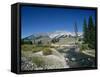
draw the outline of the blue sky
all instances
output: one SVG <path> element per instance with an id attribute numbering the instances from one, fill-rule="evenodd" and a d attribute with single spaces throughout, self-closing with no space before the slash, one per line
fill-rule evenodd
<path id="1" fill-rule="evenodd" d="M 21 6 L 21 30 L 22 28 L 21 32 L 22 38 L 25 37 L 26 37 L 35 33 L 39 33 L 50 32 L 59 31 L 60 29 L 60 31 L 64 30 L 65 31 L 72 32 L 74 31 L 73 27 L 74 29 L 74 25 L 75 21 L 77 23 L 78 31 L 81 32 L 82 32 L 83 25 L 83 21 L 85 17 L 88 22 L 88 20 L 89 16 L 93 16 L 92 17 L 95 22 L 95 10 L 90 10 L 74 9 L 68 9 L 54 8 L 36 7 L 27 6 L 23 6 L 22 8 Z"/>

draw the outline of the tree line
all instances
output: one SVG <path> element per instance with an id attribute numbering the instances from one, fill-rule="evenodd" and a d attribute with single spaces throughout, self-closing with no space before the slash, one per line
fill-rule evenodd
<path id="1" fill-rule="evenodd" d="M 96 27 L 93 21 L 93 20 L 92 16 L 89 16 L 88 23 L 87 22 L 86 18 L 84 18 L 83 31 L 83 42 L 84 44 L 88 44 L 88 47 L 94 49 L 95 47 L 95 35 Z"/>

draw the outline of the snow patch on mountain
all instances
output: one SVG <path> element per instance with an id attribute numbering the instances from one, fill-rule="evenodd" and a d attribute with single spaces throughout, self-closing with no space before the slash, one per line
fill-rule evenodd
<path id="1" fill-rule="evenodd" d="M 68 35 L 73 36 L 75 36 L 75 32 L 71 32 L 63 31 L 58 31 L 54 32 L 53 31 L 50 35 L 49 33 L 49 37 L 52 38 L 63 36 L 70 36 Z M 78 36 L 81 36 L 82 34 L 82 32 L 78 32 Z"/>

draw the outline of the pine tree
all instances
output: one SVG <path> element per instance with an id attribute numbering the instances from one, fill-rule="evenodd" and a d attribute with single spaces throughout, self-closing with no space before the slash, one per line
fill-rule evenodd
<path id="1" fill-rule="evenodd" d="M 90 48 L 94 48 L 95 46 L 95 27 L 93 21 L 92 16 L 89 17 L 88 26 L 88 44 Z"/>
<path id="2" fill-rule="evenodd" d="M 93 48 L 94 50 L 95 46 L 95 26 L 93 22 L 92 16 L 89 16 L 88 23 L 88 27 L 87 24 L 86 19 L 84 19 L 83 30 L 83 40 L 85 44 L 88 44 L 89 48 Z"/>
<path id="3" fill-rule="evenodd" d="M 87 25 L 86 18 L 84 18 L 83 29 L 83 39 L 84 43 L 87 43 L 88 41 L 88 30 Z"/>

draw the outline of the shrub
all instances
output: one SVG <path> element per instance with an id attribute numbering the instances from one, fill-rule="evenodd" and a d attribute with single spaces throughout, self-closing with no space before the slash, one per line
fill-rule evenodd
<path id="1" fill-rule="evenodd" d="M 34 47 L 32 50 L 33 53 L 41 51 L 43 48 L 44 47 Z"/>
<path id="2" fill-rule="evenodd" d="M 31 51 L 32 50 L 34 46 L 33 45 L 25 44 L 21 46 L 21 49 L 24 51 Z"/>
<path id="3" fill-rule="evenodd" d="M 52 50 L 51 52 L 50 48 L 44 48 L 43 53 L 44 55 L 48 55 L 52 54 Z"/>
<path id="4" fill-rule="evenodd" d="M 82 38 L 79 38 L 78 41 L 82 41 Z"/>
<path id="5" fill-rule="evenodd" d="M 32 41 L 28 40 L 27 41 L 23 40 L 21 40 L 21 44 L 23 45 L 24 44 L 28 44 L 32 45 Z"/>
<path id="6" fill-rule="evenodd" d="M 80 45 L 80 51 L 86 50 L 89 49 L 88 44 L 84 44 Z"/>
<path id="7" fill-rule="evenodd" d="M 50 51 L 49 47 L 50 49 L 50 46 L 46 45 L 44 46 L 35 46 L 32 50 L 33 53 L 40 51 L 44 51 L 45 52 L 46 51 Z"/>

